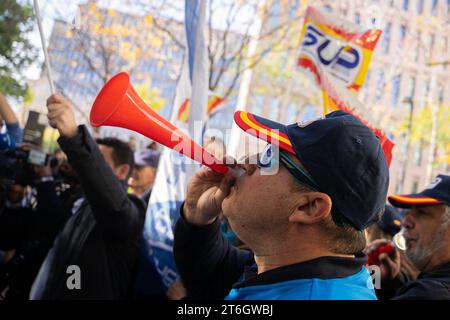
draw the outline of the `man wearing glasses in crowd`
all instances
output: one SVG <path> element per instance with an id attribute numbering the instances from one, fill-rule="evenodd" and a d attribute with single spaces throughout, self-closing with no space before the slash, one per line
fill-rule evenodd
<path id="1" fill-rule="evenodd" d="M 270 143 L 258 157 L 247 158 L 244 165 L 235 165 L 237 169 L 224 176 L 207 169 L 197 172 L 189 182 L 186 199 L 176 226 L 174 249 L 175 259 L 183 282 L 191 298 L 226 299 L 376 299 L 369 273 L 364 266 L 366 258 L 361 252 L 365 247 L 364 228 L 384 211 L 389 179 L 387 162 L 377 138 L 368 127 L 353 116 L 342 111 L 336 111 L 319 120 L 286 126 L 245 112 L 236 112 L 235 121 L 244 130 Z M 227 217 L 232 228 L 240 239 L 247 244 L 251 251 L 240 250 L 230 245 L 220 232 L 220 223 L 217 218 L 221 212 Z M 245 172 L 240 175 L 235 173 L 240 170 Z"/>

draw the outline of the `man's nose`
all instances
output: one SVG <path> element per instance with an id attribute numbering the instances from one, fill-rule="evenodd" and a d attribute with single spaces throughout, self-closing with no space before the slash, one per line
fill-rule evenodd
<path id="1" fill-rule="evenodd" d="M 248 175 L 252 175 L 255 171 L 257 168 L 255 164 L 245 164 L 244 167 L 245 170 Z"/>
<path id="2" fill-rule="evenodd" d="M 402 222 L 402 227 L 408 230 L 411 229 L 413 229 L 415 224 L 414 223 L 414 219 L 412 218 L 411 211 L 408 211 L 404 218 Z"/>

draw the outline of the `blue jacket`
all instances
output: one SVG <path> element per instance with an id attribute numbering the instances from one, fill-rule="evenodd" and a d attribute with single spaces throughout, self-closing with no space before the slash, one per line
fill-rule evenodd
<path id="1" fill-rule="evenodd" d="M 253 253 L 233 247 L 220 231 L 220 223 L 217 219 L 215 223 L 204 227 L 199 227 L 189 224 L 181 214 L 175 228 L 174 249 L 174 255 L 178 270 L 188 292 L 189 298 L 196 299 L 260 300 L 278 299 L 285 300 L 307 300 L 312 299 L 329 300 L 377 300 L 369 273 L 363 265 L 366 261 L 366 256 L 362 255 L 352 258 L 326 256 L 274 269 L 258 274 Z"/>
<path id="2" fill-rule="evenodd" d="M 370 277 L 369 273 L 364 266 L 358 273 L 342 278 L 323 279 L 317 278 L 299 279 L 264 285 L 257 285 L 238 288 L 233 288 L 225 299 L 228 300 L 377 300 Z"/>

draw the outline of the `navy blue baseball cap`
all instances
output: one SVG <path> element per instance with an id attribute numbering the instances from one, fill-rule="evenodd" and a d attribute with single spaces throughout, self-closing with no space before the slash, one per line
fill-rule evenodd
<path id="1" fill-rule="evenodd" d="M 144 150 L 139 150 L 134 153 L 134 162 L 136 166 L 145 166 L 158 167 L 159 160 L 160 156 L 160 152 L 150 149 L 142 149 Z"/>
<path id="2" fill-rule="evenodd" d="M 389 202 L 394 206 L 402 208 L 410 208 L 414 205 L 437 205 L 444 204 L 450 207 L 450 176 L 441 174 L 436 177 L 422 192 L 414 194 L 404 195 L 393 195 L 388 197 Z"/>
<path id="3" fill-rule="evenodd" d="M 340 110 L 328 114 L 321 118 L 310 121 L 285 125 L 242 111 L 237 111 L 234 116 L 234 120 L 239 127 L 248 133 L 270 143 L 275 144 L 281 149 L 295 156 L 305 168 L 318 185 L 320 191 L 329 195 L 332 200 L 332 215 L 335 222 L 341 224 L 348 223 L 358 230 L 362 230 L 373 222 L 373 217 L 384 209 L 386 200 L 389 181 L 389 171 L 387 162 L 378 138 L 368 127 L 353 115 Z"/>
<path id="4" fill-rule="evenodd" d="M 386 204 L 384 213 L 381 218 L 377 223 L 379 228 L 384 232 L 392 236 L 393 236 L 400 231 L 403 218 L 402 214 L 395 208 L 389 205 L 387 205 Z"/>

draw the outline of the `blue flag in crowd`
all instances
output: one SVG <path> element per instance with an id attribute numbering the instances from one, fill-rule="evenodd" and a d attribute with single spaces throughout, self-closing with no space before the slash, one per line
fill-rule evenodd
<path id="1" fill-rule="evenodd" d="M 174 226 L 179 216 L 179 210 L 185 198 L 186 187 L 188 180 L 198 166 L 185 163 L 186 158 L 172 150 L 165 148 L 161 157 L 155 182 L 148 206 L 144 231 L 144 246 L 145 254 L 149 261 L 153 263 L 162 281 L 165 291 L 179 278 L 175 264 L 172 250 L 174 237 L 173 232 Z M 205 0 L 185 0 L 185 24 L 187 48 L 179 81 L 178 83 L 170 120 L 175 126 L 188 133 L 197 143 L 201 143 L 201 137 L 194 137 L 194 121 L 204 121 L 206 116 L 209 70 L 207 59 L 204 33 L 205 11 Z M 188 123 L 181 123 L 177 118 L 179 109 L 188 99 L 192 102 L 190 110 Z"/>

